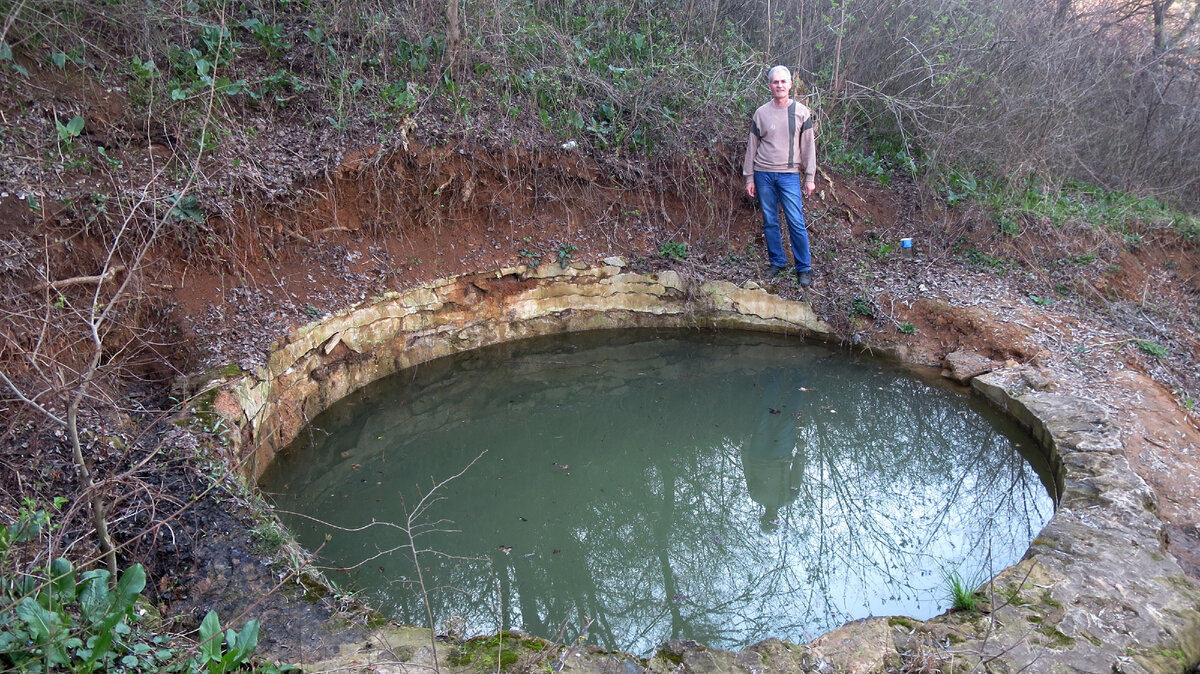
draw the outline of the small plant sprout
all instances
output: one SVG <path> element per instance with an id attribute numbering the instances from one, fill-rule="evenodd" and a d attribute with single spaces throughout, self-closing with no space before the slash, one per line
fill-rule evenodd
<path id="1" fill-rule="evenodd" d="M 5 40 L 0 40 L 0 65 L 6 70 L 10 69 L 17 72 L 23 76 L 28 77 L 29 73 L 25 67 L 15 62 L 13 53 L 10 45 Z"/>
<path id="2" fill-rule="evenodd" d="M 1167 357 L 1169 353 L 1168 349 L 1153 341 L 1142 339 L 1133 340 L 1142 352 L 1157 359 L 1161 359 Z"/>
<path id="3" fill-rule="evenodd" d="M 82 116 L 76 115 L 68 122 L 64 124 L 56 119 L 55 122 L 60 141 L 71 142 L 81 134 L 85 125 L 85 121 Z"/>
<path id="4" fill-rule="evenodd" d="M 270 60 L 274 61 L 284 54 L 291 46 L 283 38 L 283 31 L 282 26 L 266 23 L 255 17 L 243 20 L 240 25 L 246 30 L 262 45 Z"/>
<path id="5" fill-rule="evenodd" d="M 176 222 L 190 222 L 198 224 L 204 222 L 207 217 L 203 208 L 199 203 L 198 198 L 194 195 L 173 195 L 170 199 L 172 206 L 167 216 Z"/>
<path id="6" fill-rule="evenodd" d="M 565 269 L 570 265 L 573 255 L 573 254 L 579 250 L 577 246 L 563 243 L 559 245 L 558 252 L 558 262 L 561 268 Z"/>
<path id="7" fill-rule="evenodd" d="M 900 332 L 906 335 L 911 335 L 916 333 L 917 329 L 913 323 L 905 321 L 899 324 L 898 328 Z"/>
<path id="8" fill-rule="evenodd" d="M 97 152 L 106 162 L 111 168 L 117 169 L 121 168 L 122 164 L 120 160 L 113 157 L 108 154 L 104 146 L 97 146 Z"/>
<path id="9" fill-rule="evenodd" d="M 200 649 L 198 654 L 193 660 L 194 667 L 209 674 L 222 674 L 241 669 L 244 664 L 248 663 L 258 644 L 259 621 L 255 619 L 249 620 L 241 631 L 229 629 L 223 633 L 217 612 L 209 610 L 199 629 Z"/>
<path id="10" fill-rule="evenodd" d="M 535 267 L 540 263 L 542 254 L 539 250 L 529 247 L 521 248 L 518 253 L 525 262 L 525 263 Z"/>
<path id="11" fill-rule="evenodd" d="M 129 64 L 130 71 L 136 79 L 144 83 L 156 78 L 160 73 L 154 61 L 149 59 L 143 61 L 135 55 L 130 60 Z"/>

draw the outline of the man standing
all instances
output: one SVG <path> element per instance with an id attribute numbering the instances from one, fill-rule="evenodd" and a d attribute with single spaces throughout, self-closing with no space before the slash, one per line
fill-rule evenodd
<path id="1" fill-rule="evenodd" d="M 770 276 L 777 276 L 786 270 L 787 258 L 783 250 L 779 216 L 781 205 L 788 225 L 797 279 L 802 288 L 812 285 L 811 257 L 808 236 L 802 212 L 800 173 L 804 174 L 803 195 L 810 196 L 815 189 L 816 157 L 815 137 L 811 111 L 804 105 L 791 99 L 792 78 L 788 68 L 778 64 L 769 71 L 768 77 L 772 100 L 758 108 L 753 115 L 743 170 L 748 195 L 759 199 L 763 214 L 763 224 L 770 262 Z"/>

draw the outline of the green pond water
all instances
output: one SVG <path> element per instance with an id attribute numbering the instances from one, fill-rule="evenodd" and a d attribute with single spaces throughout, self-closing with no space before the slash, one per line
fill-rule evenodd
<path id="1" fill-rule="evenodd" d="M 608 331 L 501 345 L 428 363 L 372 385 L 329 409 L 270 468 L 261 482 L 302 544 L 316 551 L 331 578 L 398 621 L 426 625 L 425 597 L 439 629 L 456 623 L 467 636 L 509 629 L 570 641 L 586 627 L 588 642 L 645 655 L 667 639 L 685 638 L 730 649 L 773 636 L 802 642 L 854 618 L 880 614 L 929 618 L 949 608 L 946 571 L 981 580 L 1018 560 L 1054 510 L 1043 470 L 1035 470 L 1023 454 L 1041 456 L 1032 439 L 973 396 L 871 359 L 781 336 L 743 333 Z"/>

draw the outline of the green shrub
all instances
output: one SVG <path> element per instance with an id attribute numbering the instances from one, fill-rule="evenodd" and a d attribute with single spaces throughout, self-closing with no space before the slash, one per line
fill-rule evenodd
<path id="1" fill-rule="evenodd" d="M 857 315 L 869 318 L 873 318 L 875 314 L 871 300 L 865 297 L 859 296 L 852 299 L 851 304 L 850 311 L 852 315 Z"/>
<path id="2" fill-rule="evenodd" d="M 669 241 L 661 244 L 659 254 L 662 258 L 681 260 L 687 259 L 688 255 L 687 245 L 685 242 Z"/>
<path id="3" fill-rule="evenodd" d="M 18 571 L 14 546 L 33 541 L 51 526 L 49 514 L 26 503 L 16 522 L 0 528 L 0 623 L 0 672 L 46 672 L 64 670 L 79 674 L 89 674 L 93 672 L 211 674 L 223 674 L 249 665 L 258 640 L 258 621 L 250 620 L 240 632 L 230 629 L 223 634 L 216 612 L 209 612 L 199 629 L 200 642 L 194 655 L 176 645 L 171 636 L 154 633 L 141 623 L 135 610 L 146 584 L 146 570 L 138 563 L 125 570 L 114 585 L 108 569 L 77 570 L 69 560 L 57 557 L 48 568 L 37 567 L 25 572 Z M 254 670 L 273 674 L 293 669 L 266 663 L 254 663 Z"/>
<path id="4" fill-rule="evenodd" d="M 133 608 L 146 582 L 145 570 L 137 564 L 122 574 L 114 590 L 110 590 L 110 576 L 108 570 L 98 569 L 77 574 L 69 560 L 58 558 L 52 562 L 50 569 L 35 569 L 33 573 L 7 576 L 3 580 L 4 604 L 15 606 L 13 612 L 0 615 L 0 662 L 6 670 L 28 671 L 63 667 L 75 672 L 112 671 L 118 667 L 126 671 L 158 671 L 164 665 L 158 658 L 173 655 L 139 639 L 130 626 Z"/>

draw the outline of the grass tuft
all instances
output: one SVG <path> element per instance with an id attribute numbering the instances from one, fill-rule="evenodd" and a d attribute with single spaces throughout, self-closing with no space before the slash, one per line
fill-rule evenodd
<path id="1" fill-rule="evenodd" d="M 975 576 L 965 577 L 956 569 L 943 570 L 943 578 L 953 610 L 972 612 L 978 610 L 982 599 L 978 592 L 981 581 Z"/>

